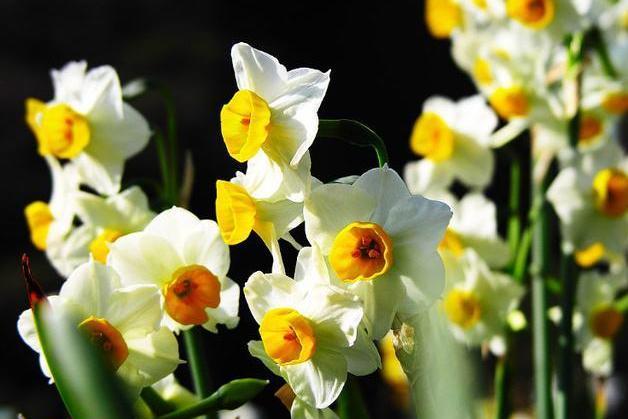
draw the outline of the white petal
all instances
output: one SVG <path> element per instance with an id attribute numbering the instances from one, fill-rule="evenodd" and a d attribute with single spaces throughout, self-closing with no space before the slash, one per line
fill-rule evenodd
<path id="1" fill-rule="evenodd" d="M 494 167 L 494 158 L 492 150 L 486 147 L 481 145 L 473 139 L 464 135 L 456 135 L 454 151 L 450 160 L 451 167 L 454 171 L 456 178 L 466 185 L 472 187 L 482 188 L 487 186 L 492 179 Z"/>
<path id="2" fill-rule="evenodd" d="M 49 260 L 54 267 L 62 276 L 67 277 L 76 267 L 89 260 L 89 245 L 97 235 L 96 229 L 85 225 L 75 229 L 67 235 L 57 234 L 54 228 L 57 226 L 53 223 L 48 235 L 47 242 L 46 254 Z"/>
<path id="3" fill-rule="evenodd" d="M 451 129 L 454 127 L 456 120 L 457 113 L 456 104 L 448 98 L 440 96 L 432 96 L 425 101 L 423 105 L 423 113 L 430 112 L 435 113 L 443 119 Z"/>
<path id="4" fill-rule="evenodd" d="M 384 275 L 372 281 L 361 281 L 351 286 L 350 290 L 354 293 L 362 300 L 364 309 L 364 323 L 368 330 L 369 338 L 374 340 L 381 339 L 390 329 L 398 308 L 404 297 L 404 287 L 401 281 L 396 277 L 389 275 Z"/>
<path id="5" fill-rule="evenodd" d="M 256 215 L 260 221 L 267 221 L 272 223 L 275 229 L 276 235 L 279 237 L 283 237 L 291 230 L 299 225 L 303 222 L 303 204 L 294 202 L 287 199 L 275 202 L 270 202 L 260 201 L 256 203 L 256 207 L 257 211 Z"/>
<path id="6" fill-rule="evenodd" d="M 338 417 L 334 411 L 329 408 L 322 409 L 318 409 L 314 407 L 309 405 L 298 398 L 295 398 L 292 405 L 290 410 L 291 418 L 298 419 L 338 419 Z"/>
<path id="7" fill-rule="evenodd" d="M 330 284 L 331 279 L 323 256 L 318 248 L 319 247 L 305 247 L 300 250 L 297 257 L 294 277 L 295 281 L 302 281 L 314 284 L 317 283 Z"/>
<path id="8" fill-rule="evenodd" d="M 144 284 L 152 284 L 160 287 L 166 282 L 170 281 L 174 271 L 185 265 L 169 241 L 160 236 L 145 232 L 139 232 L 123 236 L 110 245 L 110 251 L 108 257 L 108 264 L 114 268 L 119 274 L 123 285 Z"/>
<path id="9" fill-rule="evenodd" d="M 497 236 L 496 208 L 493 202 L 480 193 L 467 193 L 459 202 L 455 207 L 454 213 L 451 222 L 451 227 L 459 234 L 492 238 Z"/>
<path id="10" fill-rule="evenodd" d="M 336 236 L 346 225 L 358 221 L 369 221 L 377 203 L 374 198 L 361 189 L 350 185 L 338 184 L 327 184 L 314 189 L 305 203 L 304 208 L 305 228 L 307 237 L 310 242 L 320 247 L 324 254 L 328 254 Z"/>
<path id="11" fill-rule="evenodd" d="M 279 274 L 264 274 L 258 271 L 252 274 L 244 286 L 243 292 L 250 310 L 257 323 L 261 323 L 266 312 L 273 308 L 280 307 L 293 307 L 295 303 L 296 282 L 285 275 Z"/>
<path id="12" fill-rule="evenodd" d="M 165 328 L 162 328 L 157 331 L 146 335 L 145 332 L 124 335 L 129 351 L 128 359 L 124 362 L 135 366 L 142 374 L 145 381 L 144 385 L 148 386 L 160 380 L 173 372 L 180 363 L 179 356 L 178 343 L 172 332 Z"/>
<path id="13" fill-rule="evenodd" d="M 239 308 L 240 288 L 236 283 L 227 277 L 221 279 L 221 288 L 220 295 L 221 299 L 219 307 L 206 309 L 209 319 L 208 321 L 201 326 L 210 331 L 216 333 L 217 331 L 216 324 L 223 324 L 229 329 L 235 328 L 239 322 L 238 312 Z"/>
<path id="14" fill-rule="evenodd" d="M 100 106 L 111 106 L 107 104 L 98 105 L 90 115 L 90 142 L 86 150 L 97 158 L 102 155 L 106 155 L 113 151 L 122 159 L 125 160 L 137 154 L 145 148 L 149 140 L 151 133 L 147 122 L 141 114 L 132 107 L 125 103 L 122 108 L 122 115 L 110 114 L 110 109 L 101 109 Z"/>
<path id="15" fill-rule="evenodd" d="M 286 68 L 274 57 L 262 51 L 256 49 L 244 43 L 237 43 L 232 48 L 231 53 L 237 85 L 240 90 L 251 90 L 261 97 L 267 102 L 271 102 L 284 91 L 288 74 Z"/>
<path id="16" fill-rule="evenodd" d="M 362 189 L 376 200 L 377 206 L 374 213 L 370 219 L 382 225 L 387 220 L 390 210 L 401 201 L 410 196 L 410 193 L 405 183 L 394 170 L 390 169 L 387 166 L 383 168 L 375 168 L 368 171 L 357 179 L 353 186 Z"/>
<path id="17" fill-rule="evenodd" d="M 82 90 L 88 63 L 84 61 L 77 62 L 69 62 L 61 70 L 52 70 L 51 74 L 54 90 L 54 101 L 58 103 L 68 103 L 77 110 L 80 108 Z"/>
<path id="18" fill-rule="evenodd" d="M 105 317 L 114 290 L 120 287 L 120 280 L 116 272 L 109 267 L 100 263 L 91 261 L 83 264 L 76 269 L 62 286 L 59 295 L 66 300 L 73 303 L 82 308 L 87 315 L 93 315 L 97 317 Z"/>
<path id="19" fill-rule="evenodd" d="M 496 127 L 498 122 L 496 114 L 481 95 L 475 95 L 461 100 L 457 103 L 457 112 L 455 130 L 471 137 L 476 141 L 486 147 L 490 146 L 490 135 Z"/>
<path id="20" fill-rule="evenodd" d="M 91 187 L 99 193 L 103 195 L 112 195 L 117 193 L 120 189 L 121 182 L 124 165 L 124 160 L 118 153 L 111 151 L 109 153 L 96 156 L 90 154 L 86 152 L 81 153 L 74 159 L 81 181 Z"/>
<path id="21" fill-rule="evenodd" d="M 121 88 L 119 79 L 115 70 L 109 66 L 101 66 L 91 70 L 86 74 L 81 91 L 81 108 L 76 110 L 88 116 L 91 129 L 92 121 L 95 123 L 105 120 L 119 117 L 122 113 L 123 105 Z"/>
<path id="22" fill-rule="evenodd" d="M 170 242 L 175 249 L 183 249 L 190 234 L 197 229 L 200 222 L 199 218 L 191 212 L 183 208 L 177 207 L 173 207 L 158 214 L 146 227 L 144 231 L 161 237 Z"/>
<path id="23" fill-rule="evenodd" d="M 355 344 L 350 347 L 343 350 L 346 359 L 348 364 L 348 371 L 352 374 L 359 376 L 367 375 L 382 367 L 380 355 L 378 350 L 374 343 L 369 337 L 364 327 L 359 327 L 357 338 Z"/>
<path id="24" fill-rule="evenodd" d="M 222 238 L 216 222 L 209 220 L 204 220 L 197 223 L 193 230 L 189 232 L 185 238 L 184 244 L 182 250 L 182 254 L 184 261 L 187 265 L 198 264 L 207 267 L 212 273 L 218 277 L 224 277 L 227 273 L 229 269 L 230 261 L 229 249 Z"/>
<path id="25" fill-rule="evenodd" d="M 412 194 L 420 194 L 429 195 L 434 191 L 438 191 L 446 189 L 450 186 L 454 179 L 453 173 L 450 169 L 450 165 L 446 162 L 437 164 L 428 159 L 423 159 L 418 161 L 407 163 L 404 169 L 404 178 L 407 183 L 409 189 Z"/>
<path id="26" fill-rule="evenodd" d="M 18 332 L 23 341 L 34 351 L 39 353 L 41 351 L 41 347 L 37 333 L 34 321 L 33 313 L 30 308 L 21 313 L 18 319 L 17 326 Z"/>
<path id="27" fill-rule="evenodd" d="M 276 201 L 286 199 L 296 202 L 302 202 L 305 196 L 309 193 L 311 182 L 311 174 L 310 176 L 311 162 L 309 153 L 305 154 L 297 166 L 290 166 L 290 160 L 284 158 L 274 159 L 262 150 L 247 162 L 246 181 L 245 187 L 250 194 L 257 199 L 271 201 Z"/>
<path id="28" fill-rule="evenodd" d="M 399 312 L 405 316 L 411 316 L 427 308 L 437 299 L 441 296 L 445 286 L 445 273 L 442 261 L 435 249 L 432 253 L 419 254 L 408 247 L 397 249 L 399 254 L 395 269 L 398 271 L 405 288 L 405 296 L 399 308 Z"/>
<path id="29" fill-rule="evenodd" d="M 347 368 L 346 361 L 343 355 L 337 352 L 329 351 L 324 351 L 319 348 L 311 360 L 299 364 L 280 367 L 280 371 L 297 396 L 305 402 L 317 408 L 326 408 L 337 399 L 346 381 L 347 373 Z"/>
<path id="30" fill-rule="evenodd" d="M 150 285 L 135 285 L 130 287 L 118 288 L 112 292 L 103 316 L 105 318 L 122 333 L 129 330 L 140 329 L 150 332 L 158 330 L 162 315 L 160 304 L 160 291 L 156 286 Z"/>

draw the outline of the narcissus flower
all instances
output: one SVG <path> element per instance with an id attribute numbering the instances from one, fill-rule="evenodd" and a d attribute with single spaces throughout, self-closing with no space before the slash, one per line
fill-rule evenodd
<path id="1" fill-rule="evenodd" d="M 174 207 L 161 213 L 150 222 L 143 231 L 123 236 L 110 245 L 108 263 L 118 271 L 124 285 L 149 284 L 156 288 L 161 296 L 161 305 L 163 313 L 163 324 L 176 331 L 199 325 L 213 332 L 217 332 L 217 324 L 224 324 L 229 328 L 236 327 L 238 320 L 239 286 L 226 276 L 230 261 L 228 247 L 222 239 L 216 223 L 210 220 L 200 220 L 192 213 L 182 208 Z"/>
<path id="2" fill-rule="evenodd" d="M 77 268 L 63 285 L 58 296 L 48 298 L 53 310 L 61 310 L 77 321 L 77 327 L 88 335 L 93 345 L 103 353 L 117 373 L 137 396 L 143 387 L 151 385 L 172 373 L 180 362 L 177 342 L 173 334 L 166 327 L 160 327 L 161 314 L 159 308 L 159 296 L 153 287 L 139 285 L 122 288 L 119 277 L 112 268 L 93 262 L 88 262 Z M 23 311 L 18 321 L 18 330 L 23 340 L 34 350 L 39 353 L 41 349 L 33 319 L 32 310 Z M 40 355 L 40 364 L 45 375 L 51 377 L 44 355 Z"/>
<path id="3" fill-rule="evenodd" d="M 75 212 L 81 224 L 74 227 L 64 235 L 56 236 L 50 245 L 47 254 L 51 262 L 62 275 L 67 276 L 78 266 L 85 262 L 91 257 L 98 262 L 105 263 L 109 250 L 109 245 L 125 234 L 142 230 L 155 215 L 149 208 L 147 198 L 139 187 L 131 187 L 120 193 L 104 198 L 88 193 L 80 191 L 75 191 L 72 197 Z"/>
<path id="4" fill-rule="evenodd" d="M 253 231 L 259 236 L 270 251 L 273 257 L 273 272 L 284 272 L 282 257 L 278 241 L 281 237 L 290 239 L 289 231 L 303 222 L 302 210 L 303 204 L 284 199 L 272 202 L 256 199 L 252 192 L 255 186 L 251 184 L 249 177 L 239 172 L 230 182 L 220 180 L 216 181 L 216 218 L 223 240 L 229 245 L 235 245 L 245 241 Z"/>
<path id="5" fill-rule="evenodd" d="M 379 169 L 372 169 L 357 179 L 353 185 L 341 184 L 327 184 L 313 190 L 304 207 L 306 233 L 309 241 L 319 248 L 329 266 L 333 284 L 346 288 L 360 297 L 364 303 L 365 321 L 372 339 L 381 339 L 389 330 L 395 314 L 412 315 L 427 307 L 440 296 L 444 288 L 444 275 L 442 263 L 436 249 L 442 239 L 451 216 L 450 208 L 442 202 L 432 201 L 419 196 L 412 196 L 398 174 L 387 167 Z"/>
<path id="6" fill-rule="evenodd" d="M 547 196 L 560 218 L 563 236 L 563 247 L 566 252 L 580 252 L 594 250 L 593 245 L 602 250 L 595 252 L 601 259 L 605 254 L 622 256 L 628 247 L 628 160 L 618 145 L 609 142 L 606 146 L 582 156 L 571 166 L 567 167 L 560 172 L 548 190 Z M 576 258 L 577 261 L 586 260 L 583 266 L 596 264 L 590 257 Z"/>
<path id="7" fill-rule="evenodd" d="M 239 162 L 248 162 L 247 174 L 251 171 L 261 174 L 255 197 L 261 199 L 271 199 L 278 195 L 294 201 L 302 201 L 306 192 L 309 188 L 311 163 L 308 150 L 315 138 L 318 128 L 318 109 L 326 92 L 329 81 L 329 72 L 325 73 L 310 68 L 300 68 L 289 71 L 272 56 L 242 43 L 234 45 L 231 52 L 238 90 L 231 100 L 221 110 L 221 129 L 223 138 L 229 154 Z"/>
<path id="8" fill-rule="evenodd" d="M 32 243 L 40 250 L 48 250 L 51 242 L 53 248 L 57 241 L 71 229 L 75 211 L 74 194 L 78 191 L 79 181 L 75 165 L 70 163 L 63 166 L 54 158 L 46 157 L 46 161 L 50 169 L 52 177 L 52 194 L 49 202 L 37 201 L 31 203 L 25 208 L 24 212 L 29 229 Z"/>
<path id="9" fill-rule="evenodd" d="M 361 303 L 357 296 L 324 283 L 307 281 L 296 281 L 281 274 L 264 274 L 256 271 L 249 279 L 244 288 L 244 294 L 253 316 L 260 326 L 259 330 L 262 341 L 249 342 L 249 350 L 254 357 L 258 358 L 274 373 L 284 378 L 299 399 L 311 406 L 319 409 L 327 407 L 336 400 L 346 381 L 348 366 L 346 349 L 356 344 L 359 326 L 363 316 Z"/>
<path id="10" fill-rule="evenodd" d="M 450 325 L 452 332 L 457 339 L 469 345 L 489 344 L 492 351 L 498 355 L 502 355 L 505 348 L 504 335 L 506 331 L 508 315 L 516 309 L 524 293 L 524 288 L 507 275 L 491 271 L 483 260 L 472 250 L 467 250 L 462 257 L 455 257 L 451 254 L 443 254 L 445 264 L 447 287 L 441 307 Z"/>
<path id="11" fill-rule="evenodd" d="M 86 61 L 68 63 L 60 70 L 53 70 L 51 74 L 54 87 L 54 99 L 47 103 L 31 98 L 26 101 L 26 119 L 37 140 L 39 153 L 44 156 L 53 156 L 60 159 L 69 159 L 75 162 L 82 181 L 101 193 L 107 195 L 118 192 L 123 170 L 124 161 L 142 150 L 148 142 L 150 134 L 147 122 L 134 108 L 123 102 L 119 79 L 114 69 L 108 66 L 101 66 L 86 72 L 87 66 Z"/>
<path id="12" fill-rule="evenodd" d="M 576 297 L 576 313 L 574 317 L 574 326 L 576 338 L 576 349 L 583 352 L 583 364 L 585 369 L 597 375 L 606 376 L 611 374 L 613 366 L 613 347 L 612 340 L 619 331 L 624 321 L 624 315 L 614 304 L 614 300 L 617 290 L 613 282 L 595 272 L 587 272 L 580 275 Z"/>
<path id="13" fill-rule="evenodd" d="M 406 177 L 410 179 L 419 178 L 422 183 L 418 189 L 421 194 L 431 189 L 445 189 L 456 179 L 471 187 L 484 187 L 490 182 L 493 173 L 494 159 L 489 142 L 490 136 L 497 124 L 497 118 L 481 96 L 475 95 L 455 103 L 443 97 L 432 97 L 425 102 L 422 113 L 415 123 L 410 140 L 410 147 L 414 153 L 425 158 L 417 162 L 409 164 L 406 168 Z"/>

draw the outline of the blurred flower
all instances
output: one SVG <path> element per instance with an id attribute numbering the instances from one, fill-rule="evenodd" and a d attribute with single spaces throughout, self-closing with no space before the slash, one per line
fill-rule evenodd
<path id="1" fill-rule="evenodd" d="M 47 103 L 32 98 L 26 101 L 26 120 L 37 139 L 39 153 L 43 156 L 53 156 L 60 159 L 69 159 L 75 162 L 81 180 L 102 194 L 107 195 L 116 193 L 119 189 L 125 160 L 140 152 L 147 144 L 150 134 L 147 122 L 134 108 L 123 102 L 119 79 L 114 69 L 108 66 L 101 66 L 86 72 L 87 66 L 86 61 L 68 63 L 60 70 L 53 70 L 51 74 L 55 91 L 53 100 Z"/>
<path id="2" fill-rule="evenodd" d="M 193 214 L 185 209 L 174 207 L 157 215 L 146 227 L 143 231 L 123 236 L 110 245 L 108 263 L 120 274 L 123 285 L 150 284 L 161 294 L 161 307 L 163 311 L 162 323 L 175 332 L 188 329 L 194 325 L 202 325 L 205 329 L 217 333 L 217 324 L 224 324 L 229 328 L 234 328 L 238 322 L 239 286 L 226 276 L 230 261 L 228 247 L 221 238 L 217 224 L 210 220 L 200 220 Z"/>
<path id="3" fill-rule="evenodd" d="M 161 315 L 158 304 L 159 296 L 151 286 L 136 286 L 121 288 L 120 280 L 114 269 L 98 263 L 88 262 L 77 268 L 63 285 L 58 296 L 49 297 L 49 301 L 54 310 L 62 310 L 77 319 L 79 329 L 87 333 L 93 345 L 102 351 L 106 358 L 135 395 L 138 396 L 141 389 L 154 383 L 171 374 L 180 362 L 177 342 L 173 334 L 166 327 L 160 327 Z M 34 350 L 39 353 L 41 349 L 34 323 L 32 310 L 23 311 L 18 321 L 18 330 L 23 340 Z M 44 355 L 40 354 L 40 364 L 45 375 L 51 377 Z"/>
<path id="4" fill-rule="evenodd" d="M 450 327 L 455 337 L 460 341 L 473 346 L 489 343 L 492 351 L 497 355 L 502 355 L 505 348 L 505 342 L 504 335 L 506 331 L 508 317 L 517 307 L 524 293 L 524 288 L 507 275 L 492 271 L 488 267 L 476 253 L 471 250 L 467 250 L 462 257 L 456 258 L 449 254 L 443 254 L 445 264 L 447 287 L 442 305 L 444 313 L 449 321 Z"/>
<path id="5" fill-rule="evenodd" d="M 310 159 L 308 150 L 315 138 L 318 128 L 318 109 L 326 92 L 329 81 L 329 72 L 325 73 L 310 68 L 301 68 L 289 71 L 272 56 L 240 42 L 232 47 L 232 57 L 238 90 L 229 103 L 222 107 L 221 124 L 222 135 L 229 154 L 239 162 L 248 162 L 247 175 L 249 171 L 265 174 L 258 178 L 259 183 L 255 189 L 257 199 L 273 199 L 278 195 L 294 201 L 302 201 L 310 186 Z"/>
<path id="6" fill-rule="evenodd" d="M 382 354 L 382 368 L 381 373 L 384 380 L 388 385 L 392 391 L 392 399 L 398 407 L 406 409 L 410 406 L 410 389 L 408 379 L 395 353 L 395 348 L 393 344 L 393 332 L 391 331 L 378 343 Z"/>
<path id="7" fill-rule="evenodd" d="M 330 267 L 333 284 L 347 289 L 361 298 L 364 303 L 365 319 L 371 339 L 380 339 L 387 333 L 396 314 L 408 316 L 416 313 L 433 303 L 441 294 L 444 288 L 444 273 L 442 263 L 436 249 L 443 236 L 451 215 L 450 209 L 444 203 L 428 200 L 420 196 L 412 196 L 398 174 L 389 168 L 371 169 L 358 178 L 353 185 L 341 184 L 327 184 L 314 189 L 305 203 L 304 210 L 306 234 L 311 244 L 320 249 Z"/>
<path id="8" fill-rule="evenodd" d="M 405 176 L 414 187 L 413 193 L 426 193 L 433 189 L 445 189 L 456 179 L 471 187 L 483 188 L 488 185 L 493 176 L 494 159 L 490 146 L 490 136 L 497 124 L 497 118 L 481 96 L 475 95 L 455 103 L 443 97 L 432 97 L 424 103 L 422 113 L 415 123 L 410 140 L 410 146 L 414 153 L 425 158 L 420 161 L 408 164 L 405 169 Z"/>
<path id="9" fill-rule="evenodd" d="M 253 356 L 259 359 L 274 373 L 284 378 L 300 400 L 313 407 L 320 408 L 328 407 L 339 395 L 346 381 L 348 364 L 343 350 L 355 344 L 363 314 L 360 299 L 348 292 L 325 284 L 308 281 L 295 281 L 281 274 L 264 274 L 256 271 L 249 279 L 244 288 L 244 294 L 252 314 L 260 326 L 261 341 L 249 341 L 249 350 Z"/>

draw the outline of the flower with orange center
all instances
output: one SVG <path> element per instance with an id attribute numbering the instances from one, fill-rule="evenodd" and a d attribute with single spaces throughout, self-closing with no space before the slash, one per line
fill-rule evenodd
<path id="1" fill-rule="evenodd" d="M 445 266 L 447 287 L 441 307 L 443 313 L 449 322 L 449 327 L 456 339 L 468 345 L 475 346 L 487 344 L 496 355 L 501 355 L 504 346 L 491 344 L 503 340 L 507 326 L 508 316 L 516 310 L 525 292 L 524 288 L 507 275 L 491 270 L 484 260 L 480 258 L 476 252 L 470 248 L 465 250 L 461 256 L 456 256 L 451 253 L 443 253 L 443 259 Z"/>
<path id="2" fill-rule="evenodd" d="M 593 334 L 597 337 L 604 339 L 613 339 L 621 327 L 624 319 L 623 315 L 619 310 L 612 306 L 602 306 L 594 309 L 590 316 L 589 325 Z"/>
<path id="3" fill-rule="evenodd" d="M 172 373 L 179 363 L 178 344 L 172 332 L 160 325 L 161 317 L 159 306 L 159 296 L 154 287 L 146 286 L 121 287 L 120 278 L 114 270 L 102 264 L 91 261 L 80 266 L 74 271 L 63 285 L 58 296 L 49 297 L 49 301 L 53 309 L 77 321 L 77 328 L 84 333 L 95 348 L 101 352 L 119 377 L 123 380 L 133 396 L 139 396 L 140 390 L 155 383 Z M 22 313 L 18 322 L 18 329 L 25 342 L 39 353 L 41 349 L 30 309 Z M 41 354 L 42 368 L 45 375 L 50 376 L 45 359 Z"/>
<path id="4" fill-rule="evenodd" d="M 161 296 L 161 310 L 164 324 L 173 331 L 185 330 L 195 325 L 199 325 L 217 334 L 217 324 L 224 324 L 229 328 L 236 327 L 238 320 L 239 286 L 226 276 L 229 266 L 229 252 L 227 244 L 223 241 L 216 222 L 208 220 L 200 220 L 193 214 L 185 209 L 174 207 L 156 216 L 142 231 L 125 235 L 109 245 L 108 264 L 119 272 L 124 285 L 144 284 L 153 286 Z"/>
<path id="5" fill-rule="evenodd" d="M 249 342 L 249 350 L 253 356 L 261 360 L 274 373 L 284 378 L 299 399 L 311 406 L 320 409 L 328 407 L 338 396 L 345 382 L 348 369 L 355 368 L 364 362 L 364 349 L 352 349 L 357 345 L 373 345 L 372 341 L 365 343 L 358 337 L 363 311 L 360 300 L 353 294 L 320 281 L 312 280 L 306 277 L 319 269 L 307 263 L 314 263 L 314 258 L 305 263 L 303 250 L 298 262 L 304 269 L 297 268 L 296 281 L 282 274 L 264 274 L 256 271 L 248 280 L 243 291 L 250 310 L 259 325 L 261 341 Z M 373 363 L 367 371 L 362 367 L 362 374 L 370 373 L 379 366 Z"/>
<path id="6" fill-rule="evenodd" d="M 423 105 L 422 113 L 415 123 L 410 140 L 410 147 L 414 153 L 425 158 L 419 161 L 406 165 L 406 174 L 415 178 L 420 178 L 422 184 L 418 193 L 425 193 L 429 190 L 439 190 L 448 188 L 455 179 L 469 186 L 480 188 L 487 186 L 492 176 L 494 165 L 494 159 L 490 146 L 490 137 L 497 124 L 497 117 L 480 94 L 454 102 L 444 97 L 435 96 L 428 99 Z"/>
<path id="7" fill-rule="evenodd" d="M 628 110 L 628 93 L 624 92 L 615 92 L 607 95 L 602 101 L 601 107 L 611 114 L 620 115 L 625 114 Z"/>
<path id="8" fill-rule="evenodd" d="M 526 93 L 522 87 L 518 86 L 513 86 L 509 87 L 499 87 L 491 94 L 489 100 L 491 105 L 498 115 L 504 119 L 509 120 L 516 118 L 523 118 L 527 116 L 529 112 L 529 101 Z"/>
<path id="9" fill-rule="evenodd" d="M 297 201 L 302 201 L 309 187 L 311 166 L 308 150 L 316 136 L 318 128 L 318 109 L 326 92 L 329 81 L 329 72 L 325 73 L 313 69 L 303 68 L 289 71 L 274 57 L 243 43 L 237 43 L 232 48 L 231 53 L 238 90 L 227 104 L 223 106 L 220 117 L 222 136 L 230 156 L 240 162 L 248 162 L 247 174 L 256 172 L 264 186 L 258 189 L 261 198 L 276 201 L 278 195 Z"/>
<path id="10" fill-rule="evenodd" d="M 605 257 L 624 254 L 628 249 L 628 169 L 628 159 L 619 145 L 613 141 L 606 141 L 595 149 L 583 154 L 571 165 L 561 170 L 548 190 L 547 196 L 557 213 L 561 222 L 561 228 L 564 251 L 569 253 L 582 251 L 597 243 Z M 588 252 L 585 256 L 595 256 L 595 254 Z"/>
<path id="11" fill-rule="evenodd" d="M 391 267 L 393 263 L 392 243 L 386 233 L 378 224 L 365 222 L 353 222 L 340 231 L 334 241 L 329 256 L 330 265 L 341 280 L 349 282 L 360 280 L 371 280 L 385 274 Z"/>
<path id="12" fill-rule="evenodd" d="M 578 139 L 578 145 L 584 146 L 595 143 L 602 133 L 604 129 L 604 127 L 602 119 L 592 114 L 583 114 L 580 120 L 580 123 Z"/>
<path id="13" fill-rule="evenodd" d="M 555 0 L 506 0 L 506 11 L 509 17 L 517 21 L 523 25 L 532 29 L 542 29 L 551 24 L 554 19 L 555 13 Z"/>
<path id="14" fill-rule="evenodd" d="M 82 181 L 103 195 L 111 195 L 119 191 L 124 161 L 141 151 L 147 144 L 150 134 L 147 122 L 135 109 L 123 102 L 121 89 L 117 74 L 113 68 L 106 66 L 99 67 L 87 72 L 86 62 L 70 62 L 60 70 L 52 70 L 52 76 L 55 92 L 53 100 L 47 103 L 31 98 L 26 100 L 26 121 L 37 139 L 39 153 L 44 156 L 73 160 L 77 166 Z"/>
<path id="15" fill-rule="evenodd" d="M 352 184 L 327 184 L 314 189 L 304 206 L 306 234 L 310 242 L 319 249 L 329 265 L 333 284 L 347 289 L 359 296 L 365 303 L 365 321 L 371 338 L 378 339 L 384 336 L 390 328 L 394 316 L 398 313 L 411 315 L 439 298 L 444 287 L 444 275 L 442 263 L 436 249 L 443 237 L 451 212 L 445 204 L 410 194 L 405 184 L 393 170 L 386 167 L 368 171 Z"/>

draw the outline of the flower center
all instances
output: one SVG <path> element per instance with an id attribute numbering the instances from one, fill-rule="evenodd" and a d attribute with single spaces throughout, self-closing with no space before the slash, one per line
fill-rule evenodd
<path id="1" fill-rule="evenodd" d="M 292 365 L 304 362 L 312 358 L 316 349 L 316 337 L 309 320 L 295 310 L 290 308 L 276 308 L 268 311 L 263 318 L 259 330 L 265 351 L 278 365 Z"/>
<path id="2" fill-rule="evenodd" d="M 449 228 L 447 228 L 444 236 L 442 240 L 439 245 L 439 250 L 444 250 L 449 251 L 456 256 L 461 256 L 464 251 L 464 246 L 459 236 L 456 232 Z"/>
<path id="3" fill-rule="evenodd" d="M 221 286 L 218 278 L 214 275 L 206 268 L 200 265 L 190 265 L 177 269 L 172 275 L 172 280 L 164 285 L 163 292 L 165 299 L 165 308 L 167 313 L 176 321 L 184 325 L 199 325 L 207 322 L 208 318 L 206 311 L 207 308 L 217 308 L 221 300 L 220 294 Z"/>
<path id="4" fill-rule="evenodd" d="M 506 5 L 507 14 L 513 19 L 527 27 L 534 29 L 541 29 L 546 27 L 553 21 L 555 10 L 554 0 L 507 0 Z"/>
<path id="5" fill-rule="evenodd" d="M 90 141 L 90 128 L 86 118 L 73 110 L 69 105 L 61 104 L 47 105 L 35 99 L 28 99 L 26 120 L 38 139 L 39 153 L 43 155 L 53 155 L 59 158 L 69 159 L 75 157 L 83 151 Z"/>
<path id="6" fill-rule="evenodd" d="M 628 176 L 620 169 L 609 168 L 599 171 L 594 179 L 593 184 L 596 206 L 601 213 L 609 217 L 614 218 L 620 217 L 624 215 L 628 209 Z"/>
<path id="7" fill-rule="evenodd" d="M 490 104 L 503 119 L 509 120 L 516 117 L 526 117 L 529 111 L 529 103 L 525 91 L 519 86 L 513 86 L 509 87 L 501 87 L 496 89 L 492 94 L 489 99 Z"/>
<path id="8" fill-rule="evenodd" d="M 89 248 L 90 252 L 95 260 L 101 263 L 106 263 L 106 260 L 109 253 L 109 245 L 123 235 L 122 231 L 106 229 L 102 232 L 90 243 Z"/>
<path id="9" fill-rule="evenodd" d="M 224 142 L 230 155 L 239 162 L 245 162 L 254 156 L 259 150 L 268 137 L 268 132 L 271 116 L 271 111 L 266 101 L 253 92 L 248 90 L 239 90 L 227 104 L 223 106 L 220 117 L 221 121 L 221 130 Z"/>
<path id="10" fill-rule="evenodd" d="M 350 282 L 358 280 L 368 280 L 373 279 L 387 272 L 393 264 L 392 243 L 386 232 L 377 224 L 366 222 L 355 222 L 348 225 L 339 232 L 333 242 L 329 257 L 330 263 L 337 276 L 342 280 Z"/>
<path id="11" fill-rule="evenodd" d="M 603 306 L 593 310 L 593 311 L 590 317 L 590 326 L 593 333 L 596 336 L 603 339 L 612 339 L 619 330 L 623 322 L 623 314 L 615 308 L 611 306 Z"/>
<path id="12" fill-rule="evenodd" d="M 106 320 L 102 318 L 98 318 L 91 316 L 79 324 L 79 329 L 85 332 L 94 346 L 99 349 L 110 362 L 116 371 L 124 362 L 127 358 L 129 354 L 128 348 L 126 343 L 120 332 Z"/>
<path id="13" fill-rule="evenodd" d="M 589 246 L 580 250 L 574 251 L 574 257 L 577 264 L 581 267 L 585 268 L 589 268 L 595 265 L 602 260 L 606 252 L 605 247 L 601 242 L 595 242 Z"/>
<path id="14" fill-rule="evenodd" d="M 472 71 L 473 76 L 476 81 L 481 85 L 487 85 L 493 82 L 493 78 L 492 73 L 489 62 L 485 59 L 481 58 L 477 58 L 474 63 Z"/>
<path id="15" fill-rule="evenodd" d="M 36 201 L 29 204 L 24 211 L 27 222 L 30 232 L 32 242 L 38 250 L 46 250 L 47 238 L 50 226 L 54 219 L 54 218 L 48 204 L 41 201 Z"/>
<path id="16" fill-rule="evenodd" d="M 448 38 L 456 28 L 462 26 L 463 20 L 462 11 L 456 2 L 452 0 L 427 0 L 425 8 L 426 23 L 429 33 L 436 38 Z"/>
<path id="17" fill-rule="evenodd" d="M 479 301 L 475 295 L 469 291 L 454 289 L 448 293 L 443 302 L 443 307 L 447 316 L 450 321 L 464 329 L 468 329 L 474 326 L 481 318 L 481 307 Z"/>
<path id="18" fill-rule="evenodd" d="M 255 224 L 256 214 L 256 208 L 255 203 L 244 188 L 240 185 L 225 181 L 218 180 L 216 184 L 217 193 L 216 202 L 216 216 L 218 225 L 222 236 L 226 244 L 233 245 L 240 243 L 248 238 Z"/>
<path id="19" fill-rule="evenodd" d="M 587 145 L 592 143 L 599 135 L 602 131 L 603 127 L 602 121 L 598 118 L 592 115 L 583 115 L 580 121 L 579 134 L 579 145 Z"/>
<path id="20" fill-rule="evenodd" d="M 602 106 L 606 111 L 610 113 L 619 115 L 628 112 L 628 93 L 624 92 L 617 92 L 608 94 L 602 101 Z"/>
<path id="21" fill-rule="evenodd" d="M 454 133 L 440 116 L 432 112 L 425 112 L 419 118 L 415 124 L 411 137 L 410 144 L 412 151 L 417 154 L 437 162 L 443 161 L 449 159 L 453 153 L 454 145 Z"/>

